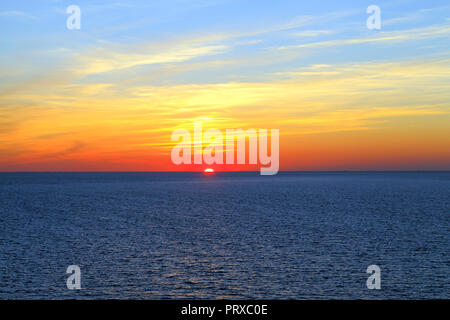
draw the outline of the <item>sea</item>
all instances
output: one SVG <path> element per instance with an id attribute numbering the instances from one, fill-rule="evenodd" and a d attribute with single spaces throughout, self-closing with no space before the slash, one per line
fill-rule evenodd
<path id="1" fill-rule="evenodd" d="M 450 299 L 450 172 L 281 172 L 273 176 L 262 176 L 257 172 L 218 172 L 212 175 L 194 172 L 129 172 L 125 173 L 0 173 L 0 299 Z M 78 265 L 81 289 L 69 289 L 67 268 Z M 367 268 L 374 265 L 379 268 L 379 289 L 369 289 Z"/>

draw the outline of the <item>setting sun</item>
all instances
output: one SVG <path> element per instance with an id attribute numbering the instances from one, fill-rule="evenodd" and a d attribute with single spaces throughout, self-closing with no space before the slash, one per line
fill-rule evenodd
<path id="1" fill-rule="evenodd" d="M 207 174 L 214 174 L 215 170 L 214 172 L 214 169 L 210 168 L 208 168 L 204 170 L 204 173 Z"/>

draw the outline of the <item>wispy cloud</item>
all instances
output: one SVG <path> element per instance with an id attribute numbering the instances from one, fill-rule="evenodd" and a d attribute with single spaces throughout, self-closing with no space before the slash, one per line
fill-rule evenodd
<path id="1" fill-rule="evenodd" d="M 301 31 L 293 33 L 292 32 L 292 36 L 297 37 L 316 37 L 325 35 L 329 35 L 335 33 L 335 31 L 333 30 L 303 30 L 305 31 Z"/>
<path id="2" fill-rule="evenodd" d="M 178 45 L 165 51 L 157 52 L 149 50 L 148 52 L 140 53 L 129 53 L 122 51 L 114 51 L 110 49 L 102 48 L 98 48 L 86 55 L 79 56 L 79 59 L 83 64 L 79 70 L 82 74 L 93 74 L 133 67 L 141 65 L 158 64 L 188 61 L 200 57 L 221 53 L 228 48 L 224 45 L 186 46 L 178 46 Z"/>
<path id="3" fill-rule="evenodd" d="M 286 46 L 279 47 L 278 49 L 283 50 L 302 48 L 321 48 L 337 46 L 350 45 L 369 43 L 395 42 L 398 41 L 407 41 L 423 39 L 445 37 L 450 34 L 450 25 L 436 25 L 438 26 L 433 26 L 415 29 L 411 29 L 399 31 L 391 31 L 381 32 L 376 36 L 369 36 L 357 38 L 335 40 L 323 41 Z"/>
<path id="4" fill-rule="evenodd" d="M 37 17 L 31 14 L 21 11 L 2 11 L 1 13 L 0 11 L 0 16 L 5 17 L 18 17 L 30 19 L 38 19 Z"/>

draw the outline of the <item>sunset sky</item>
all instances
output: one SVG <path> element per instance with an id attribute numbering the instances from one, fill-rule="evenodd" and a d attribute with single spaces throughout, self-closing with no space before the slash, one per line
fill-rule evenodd
<path id="1" fill-rule="evenodd" d="M 42 1 L 2 1 L 0 7 L 0 171 L 162 171 L 199 169 L 171 164 L 172 131 L 181 128 L 193 131 L 194 122 L 201 119 L 204 129 L 253 128 L 280 129 L 280 170 L 450 170 L 450 1 L 261 1 L 201 0 L 147 1 L 65 1 Z M 366 8 L 372 3 L 381 7 L 381 30 L 368 30 Z M 66 8 L 73 3 L 81 8 L 81 30 L 68 30 Z M 248 166 L 221 166 L 218 170 L 248 170 Z"/>

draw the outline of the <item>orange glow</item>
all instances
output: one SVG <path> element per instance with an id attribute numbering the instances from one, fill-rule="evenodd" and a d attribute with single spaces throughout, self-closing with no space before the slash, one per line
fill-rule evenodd
<path id="1" fill-rule="evenodd" d="M 50 86 L 35 88 L 40 83 L 24 85 L 23 90 L 11 90 L 0 96 L 0 103 L 5 106 L 0 109 L 0 171 L 187 171 L 204 172 L 202 164 L 176 165 L 171 162 L 171 151 L 176 142 L 170 141 L 174 129 L 184 129 L 192 133 L 194 121 L 202 121 L 204 133 L 209 129 L 217 129 L 224 132 L 228 129 L 280 129 L 280 171 L 301 170 L 450 170 L 449 126 L 450 116 L 448 109 L 450 94 L 446 80 L 450 71 L 450 62 L 446 60 L 427 63 L 419 60 L 413 63 L 336 66 L 332 67 L 340 74 L 334 77 L 318 76 L 312 79 L 294 74 L 290 80 L 276 79 L 269 82 L 227 82 L 216 84 L 176 84 L 161 86 L 132 87 L 123 92 L 117 89 L 85 83 L 74 85 L 56 82 Z M 214 164 L 214 169 L 220 171 L 259 171 L 260 165 L 242 164 Z M 384 94 L 386 88 L 396 88 L 396 95 Z"/>
<path id="2" fill-rule="evenodd" d="M 207 174 L 214 174 L 215 170 L 214 172 L 214 169 L 210 168 L 208 168 L 204 170 L 204 173 Z"/>

